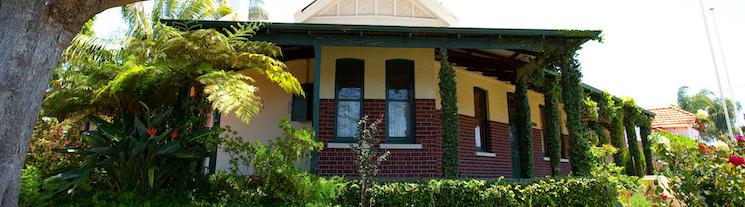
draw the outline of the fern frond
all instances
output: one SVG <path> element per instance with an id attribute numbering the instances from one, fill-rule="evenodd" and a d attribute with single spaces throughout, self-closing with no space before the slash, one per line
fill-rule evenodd
<path id="1" fill-rule="evenodd" d="M 229 113 L 234 112 L 236 116 L 245 124 L 249 124 L 252 117 L 259 112 L 262 104 L 260 98 L 256 93 L 258 88 L 250 84 L 254 82 L 250 77 L 233 71 L 216 71 L 201 76 L 197 79 L 205 85 L 204 93 L 208 95 L 207 98 L 212 103 L 212 107 L 225 113 Z"/>
<path id="2" fill-rule="evenodd" d="M 235 25 L 231 25 L 229 29 L 227 28 L 223 29 L 226 35 L 225 35 L 229 43 L 234 43 L 238 41 L 248 41 L 247 37 L 252 37 L 257 32 L 258 28 L 265 25 L 265 23 L 239 23 Z"/>

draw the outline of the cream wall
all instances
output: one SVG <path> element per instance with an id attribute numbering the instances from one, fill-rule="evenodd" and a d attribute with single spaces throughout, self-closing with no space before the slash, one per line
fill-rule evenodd
<path id="1" fill-rule="evenodd" d="M 484 76 L 478 73 L 465 70 L 464 68 L 455 66 L 457 91 L 458 103 L 458 113 L 464 115 L 471 116 L 475 116 L 474 102 L 473 98 L 473 88 L 478 87 L 487 91 L 488 104 L 489 110 L 489 117 L 490 121 L 505 123 L 509 123 L 508 105 L 507 98 L 507 93 L 515 92 L 515 86 L 509 83 L 498 80 L 492 77 Z M 530 90 L 528 93 L 529 102 L 531 110 L 531 119 L 534 128 L 543 129 L 541 118 L 540 106 L 544 104 L 544 94 Z M 564 124 L 566 122 L 566 115 L 563 110 L 563 103 L 560 106 L 560 116 L 562 124 L 562 133 L 568 133 Z M 441 109 L 439 93 L 439 87 L 435 84 L 436 102 L 437 110 Z M 436 62 L 435 67 L 435 76 L 439 71 L 440 65 Z"/>
<path id="2" fill-rule="evenodd" d="M 320 99 L 333 99 L 335 96 L 335 82 L 336 60 L 346 58 L 360 59 L 364 61 L 365 66 L 364 71 L 364 93 L 365 99 L 386 99 L 385 68 L 386 60 L 399 59 L 413 60 L 415 64 L 415 97 L 418 99 L 435 99 L 435 94 L 434 89 L 436 86 L 436 73 L 432 70 L 433 66 L 436 62 L 434 58 L 434 49 L 428 48 L 384 48 L 362 47 L 322 47 Z"/>
<path id="3" fill-rule="evenodd" d="M 244 124 L 233 114 L 222 114 L 220 123 L 222 127 L 229 126 L 241 136 L 243 140 L 252 143 L 258 141 L 265 143 L 281 135 L 281 131 L 278 124 L 281 119 L 290 119 L 292 96 L 263 76 L 253 73 L 246 73 L 255 79 L 255 84 L 259 89 L 257 93 L 262 100 L 262 107 L 260 112 L 252 118 L 252 122 L 248 125 Z M 312 59 L 301 59 L 284 63 L 288 66 L 289 71 L 298 79 L 300 83 L 312 83 L 313 79 L 312 75 L 313 71 L 314 63 Z M 227 170 L 229 167 L 229 158 L 227 154 L 219 149 L 217 157 L 217 169 Z M 305 121 L 301 122 L 292 122 L 293 126 L 298 127 L 312 127 L 311 121 Z M 310 169 L 310 160 L 305 160 L 295 164 L 304 169 Z M 251 166 L 245 166 L 241 169 L 243 173 L 253 173 Z"/>

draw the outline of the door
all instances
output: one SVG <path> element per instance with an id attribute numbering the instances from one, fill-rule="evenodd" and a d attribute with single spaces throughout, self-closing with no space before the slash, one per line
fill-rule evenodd
<path id="1" fill-rule="evenodd" d="M 514 116 L 516 112 L 515 104 L 514 95 L 513 93 L 508 93 L 507 96 L 508 105 L 509 127 L 509 137 L 511 153 L 512 168 L 513 174 L 513 178 L 521 178 L 521 170 L 519 154 L 519 144 L 517 139 L 516 128 L 514 125 Z"/>

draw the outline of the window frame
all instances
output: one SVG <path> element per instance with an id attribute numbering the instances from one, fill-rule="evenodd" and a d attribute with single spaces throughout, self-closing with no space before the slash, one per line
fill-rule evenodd
<path id="1" fill-rule="evenodd" d="M 489 98 L 488 91 L 482 88 L 478 87 L 473 87 L 474 113 L 474 118 L 477 118 L 476 109 L 477 105 L 481 105 L 483 103 L 482 113 L 483 111 L 481 123 L 482 121 L 481 130 L 482 130 L 480 140 L 481 138 L 481 147 L 474 146 L 477 152 L 492 152 L 490 131 L 489 120 Z M 475 99 L 477 93 L 483 93 L 482 99 L 482 103 L 476 103 L 476 97 Z"/>
<path id="2" fill-rule="evenodd" d="M 415 144 L 415 138 L 416 134 L 415 127 L 416 116 L 415 105 L 415 74 L 416 68 L 414 60 L 404 59 L 389 59 L 385 61 L 385 109 L 384 107 L 385 113 L 385 137 L 386 143 L 395 144 Z M 409 68 L 410 72 L 409 79 L 410 77 L 409 88 L 410 90 L 408 100 L 392 100 L 389 96 L 389 70 L 393 69 L 389 67 L 389 63 L 393 63 L 396 62 L 406 62 L 411 64 Z M 407 102 L 409 107 L 410 113 L 407 124 L 409 128 L 409 134 L 405 137 L 390 137 L 390 115 L 388 115 L 390 102 Z"/>
<path id="3" fill-rule="evenodd" d="M 357 141 L 355 137 L 343 137 L 339 136 L 339 132 L 338 128 L 339 124 L 339 101 L 358 101 L 360 105 L 359 114 L 361 119 L 364 115 L 364 105 L 365 95 L 364 91 L 365 77 L 365 62 L 363 59 L 349 58 L 339 58 L 341 59 L 336 59 L 335 64 L 334 98 L 334 125 L 333 123 L 334 131 L 334 143 L 353 143 Z M 348 99 L 339 99 L 339 86 L 338 84 L 340 75 L 338 75 L 339 65 L 340 62 L 358 63 L 361 64 L 360 80 L 360 97 L 358 100 Z"/>

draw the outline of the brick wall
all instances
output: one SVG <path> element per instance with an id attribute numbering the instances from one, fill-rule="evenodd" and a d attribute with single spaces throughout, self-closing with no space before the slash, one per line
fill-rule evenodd
<path id="1" fill-rule="evenodd" d="M 459 156 L 460 162 L 459 169 L 462 177 L 483 178 L 496 178 L 500 176 L 512 177 L 512 166 L 508 130 L 508 124 L 495 122 L 490 122 L 489 131 L 491 152 L 495 153 L 496 157 L 478 156 L 476 154 L 474 129 L 476 121 L 474 117 L 463 115 L 459 115 Z"/>
<path id="2" fill-rule="evenodd" d="M 533 129 L 533 143 L 534 169 L 534 177 L 550 176 L 551 174 L 550 161 L 544 160 L 544 156 L 543 149 L 544 149 L 543 134 L 542 130 L 538 129 Z M 570 170 L 570 166 L 568 162 L 560 162 L 561 175 L 567 175 Z M 568 151 L 568 144 L 567 146 L 563 146 L 562 151 Z M 566 135 L 562 135 L 562 139 L 567 139 L 568 137 Z M 564 145 L 569 142 L 563 141 Z"/>
<path id="3" fill-rule="evenodd" d="M 379 177 L 411 178 L 422 177 L 437 177 L 441 175 L 441 137 L 439 115 L 435 109 L 435 99 L 416 99 L 415 104 L 415 142 L 422 145 L 422 149 L 388 149 L 391 153 L 387 161 L 384 161 L 380 169 Z M 350 149 L 323 149 L 318 156 L 318 175 L 333 175 L 356 176 L 354 161 L 354 155 Z M 335 104 L 333 99 L 322 99 L 320 102 L 318 138 L 325 143 L 334 142 L 334 126 Z M 385 112 L 386 100 L 374 99 L 366 99 L 363 104 L 363 113 L 372 119 L 381 117 Z M 386 130 L 384 121 L 379 125 L 381 142 L 384 143 Z"/>

